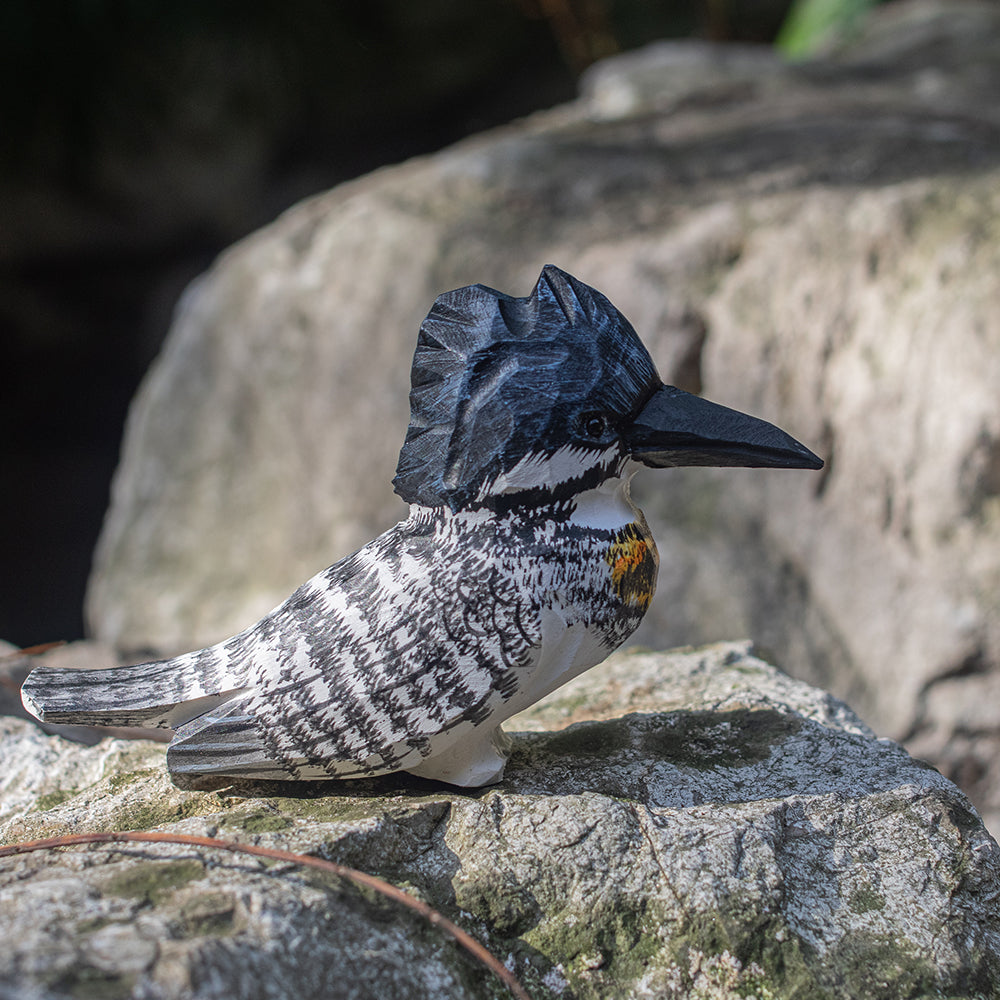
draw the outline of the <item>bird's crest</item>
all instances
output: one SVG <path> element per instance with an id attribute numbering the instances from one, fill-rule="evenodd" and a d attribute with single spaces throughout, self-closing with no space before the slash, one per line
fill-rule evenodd
<path id="1" fill-rule="evenodd" d="M 633 415 L 659 384 L 653 363 L 630 324 L 604 295 L 551 264 L 545 266 L 530 296 L 517 299 L 482 285 L 467 286 L 439 296 L 420 329 L 411 375 L 411 419 L 393 482 L 397 493 L 410 503 L 458 509 L 468 504 L 490 483 L 529 456 L 546 456 L 574 443 L 574 419 L 586 409 L 621 416 Z M 602 449 L 593 442 L 581 441 L 578 447 Z"/>

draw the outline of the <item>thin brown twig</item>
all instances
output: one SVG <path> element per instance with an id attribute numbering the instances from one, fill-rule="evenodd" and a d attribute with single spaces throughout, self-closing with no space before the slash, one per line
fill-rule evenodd
<path id="1" fill-rule="evenodd" d="M 192 835 L 136 831 L 69 835 L 8 845 L 0 848 L 0 858 L 42 850 L 96 843 L 163 843 L 208 848 L 250 855 L 310 867 L 327 872 L 374 891 L 414 911 L 450 936 L 479 962 L 495 974 L 518 1000 L 530 1000 L 528 993 L 517 979 L 496 957 L 474 938 L 427 904 L 380 878 L 331 861 L 281 850 Z"/>

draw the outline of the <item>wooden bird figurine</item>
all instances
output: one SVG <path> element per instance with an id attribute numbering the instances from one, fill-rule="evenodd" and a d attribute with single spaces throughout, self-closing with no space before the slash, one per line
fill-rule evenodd
<path id="1" fill-rule="evenodd" d="M 518 299 L 477 284 L 440 295 L 420 329 L 411 375 L 411 419 L 393 483 L 410 507 L 408 518 L 302 585 L 288 600 L 246 631 L 206 649 L 164 660 L 98 671 L 36 668 L 21 693 L 26 709 L 45 722 L 169 728 L 175 732 L 167 754 L 169 771 L 187 783 L 208 775 L 287 780 L 372 776 L 401 770 L 464 787 L 500 781 L 506 760 L 501 723 L 604 658 L 637 628 L 653 597 L 659 560 L 646 521 L 629 497 L 629 480 L 636 469 L 696 465 L 820 469 L 822 461 L 773 425 L 663 384 L 633 327 L 603 295 L 552 265 L 544 268 L 530 296 Z"/>

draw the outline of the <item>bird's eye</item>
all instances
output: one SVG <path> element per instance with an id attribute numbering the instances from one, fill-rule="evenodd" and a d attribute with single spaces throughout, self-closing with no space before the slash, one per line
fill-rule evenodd
<path id="1" fill-rule="evenodd" d="M 600 439 L 604 437 L 608 430 L 609 422 L 606 416 L 600 413 L 590 413 L 582 415 L 580 419 L 580 426 L 583 433 L 586 437 L 593 439 Z"/>

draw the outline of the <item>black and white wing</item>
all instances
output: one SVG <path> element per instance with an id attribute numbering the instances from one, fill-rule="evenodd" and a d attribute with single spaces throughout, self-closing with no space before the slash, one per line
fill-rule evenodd
<path id="1" fill-rule="evenodd" d="M 180 726 L 167 754 L 171 772 L 187 775 L 221 774 L 263 778 L 357 777 L 419 768 L 424 760 L 477 733 L 488 743 L 498 723 L 485 725 L 497 708 L 514 695 L 537 659 L 541 638 L 538 612 L 529 595 L 485 549 L 450 533 L 398 525 L 364 548 L 313 578 L 251 630 L 222 645 L 226 656 L 249 665 L 244 687 L 224 703 Z M 462 544 L 465 551 L 447 551 Z"/>

